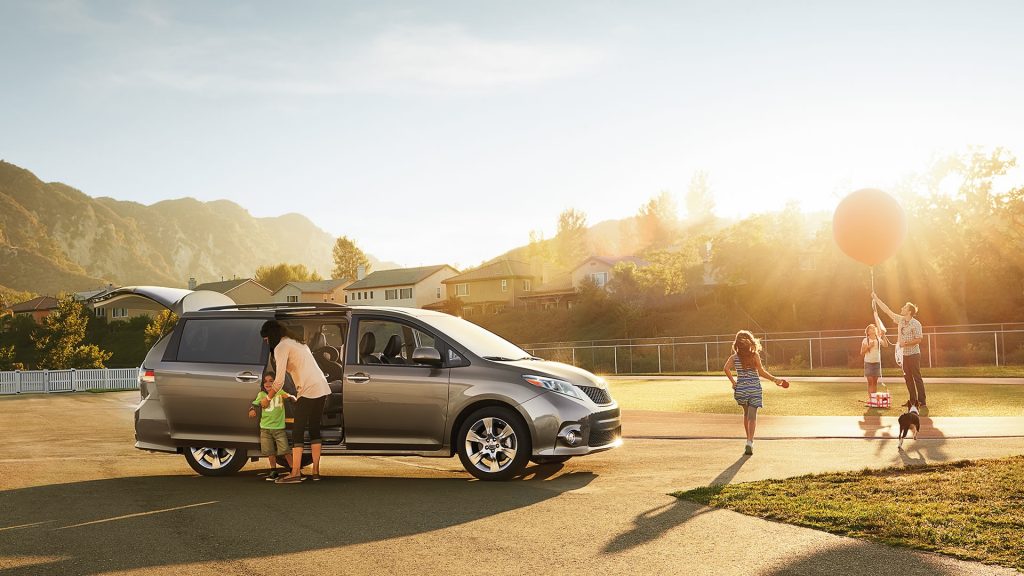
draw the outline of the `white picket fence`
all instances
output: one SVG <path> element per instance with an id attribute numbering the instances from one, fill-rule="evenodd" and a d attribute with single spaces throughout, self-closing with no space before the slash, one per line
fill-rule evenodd
<path id="1" fill-rule="evenodd" d="M 41 393 L 84 391 L 92 389 L 119 390 L 129 390 L 138 389 L 138 368 L 116 368 L 114 369 L 85 369 L 22 371 L 0 371 L 0 394 Z"/>

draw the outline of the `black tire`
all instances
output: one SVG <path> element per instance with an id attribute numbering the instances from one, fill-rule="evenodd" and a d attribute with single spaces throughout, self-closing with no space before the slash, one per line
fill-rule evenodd
<path id="1" fill-rule="evenodd" d="M 538 465 L 551 464 L 561 464 L 569 460 L 572 456 L 537 456 L 530 459 L 533 463 Z"/>
<path id="2" fill-rule="evenodd" d="M 191 468 L 200 475 L 213 477 L 233 475 L 243 468 L 248 459 L 245 448 L 224 448 L 194 447 L 183 449 L 185 458 Z"/>
<path id="3" fill-rule="evenodd" d="M 488 406 L 475 411 L 467 417 L 456 436 L 457 450 L 461 463 L 468 472 L 480 480 L 506 480 L 522 472 L 531 456 L 532 442 L 529 429 L 518 413 L 508 408 L 497 406 Z M 486 420 L 490 419 L 490 432 L 486 431 Z M 468 444 L 473 446 L 474 452 L 470 453 Z M 471 434 L 480 440 L 471 440 Z"/>

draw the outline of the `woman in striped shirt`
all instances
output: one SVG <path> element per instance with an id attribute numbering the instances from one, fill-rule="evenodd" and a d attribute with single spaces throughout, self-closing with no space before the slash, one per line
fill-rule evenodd
<path id="1" fill-rule="evenodd" d="M 758 339 L 749 331 L 741 330 L 736 335 L 733 346 L 733 353 L 725 363 L 724 370 L 732 385 L 735 400 L 744 409 L 744 425 L 746 437 L 745 455 L 753 455 L 753 438 L 755 433 L 757 409 L 763 406 L 762 390 L 759 375 L 770 380 L 777 385 L 788 386 L 784 379 L 774 377 L 764 369 L 760 357 L 761 345 Z"/>

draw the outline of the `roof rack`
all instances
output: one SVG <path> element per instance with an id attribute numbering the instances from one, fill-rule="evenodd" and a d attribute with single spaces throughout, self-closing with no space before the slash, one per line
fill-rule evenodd
<path id="1" fill-rule="evenodd" d="M 310 302 L 306 303 L 298 302 L 277 302 L 275 303 L 249 304 L 241 304 L 209 307 L 200 309 L 204 311 L 235 310 L 279 309 L 300 310 L 326 310 L 345 311 L 351 308 L 340 304 L 327 302 Z"/>

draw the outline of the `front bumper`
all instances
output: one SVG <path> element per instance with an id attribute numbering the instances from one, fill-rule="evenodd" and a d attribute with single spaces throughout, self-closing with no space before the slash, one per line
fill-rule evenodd
<path id="1" fill-rule="evenodd" d="M 569 398 L 553 393 L 541 395 L 521 405 L 528 414 L 534 425 L 533 456 L 579 456 L 616 448 L 622 444 L 620 411 L 617 403 L 589 408 Z M 574 431 L 575 443 L 569 443 L 569 430 Z"/>

